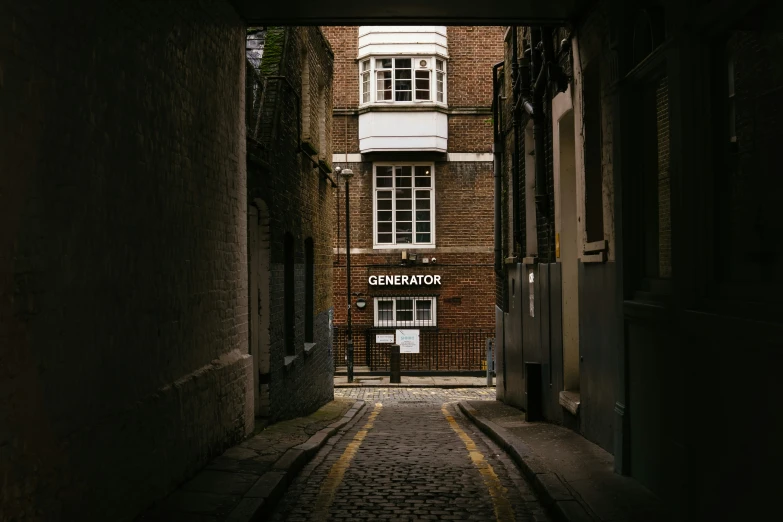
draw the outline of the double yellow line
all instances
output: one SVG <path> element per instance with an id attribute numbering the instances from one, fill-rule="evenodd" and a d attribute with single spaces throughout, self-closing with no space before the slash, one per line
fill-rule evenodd
<path id="1" fill-rule="evenodd" d="M 382 403 L 376 403 L 366 423 L 356 434 L 337 461 L 333 465 L 321 486 L 313 510 L 313 520 L 326 520 L 337 491 L 351 462 L 374 423 L 382 408 Z M 514 522 L 514 511 L 506 496 L 507 490 L 501 483 L 493 468 L 485 459 L 470 436 L 462 430 L 444 403 L 441 411 L 451 427 L 464 443 L 472 461 L 480 473 L 492 499 L 495 514 L 497 522 Z"/>
<path id="2" fill-rule="evenodd" d="M 371 413 L 366 424 L 359 430 L 336 463 L 331 468 L 319 491 L 318 497 L 316 499 L 313 514 L 313 520 L 324 520 L 328 517 L 328 513 L 337 490 L 342 482 L 345 473 L 370 429 L 372 429 L 374 423 L 382 408 L 382 403 L 376 403 L 375 407 Z"/>
<path id="3" fill-rule="evenodd" d="M 491 465 L 485 460 L 483 455 L 478 449 L 475 443 L 468 434 L 464 432 L 453 417 L 448 411 L 445 403 L 441 410 L 452 428 L 464 443 L 472 461 L 480 473 L 489 492 L 493 503 L 496 520 L 500 522 L 510 522 L 514 521 L 514 512 L 512 507 L 506 496 L 507 489 L 503 486 Z"/>

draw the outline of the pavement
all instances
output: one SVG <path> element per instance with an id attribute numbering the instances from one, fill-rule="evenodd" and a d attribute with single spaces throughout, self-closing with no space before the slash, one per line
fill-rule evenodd
<path id="1" fill-rule="evenodd" d="M 478 426 L 511 456 L 531 483 L 542 502 L 549 508 L 557 520 L 564 522 L 659 522 L 672 520 L 658 499 L 638 482 L 615 473 L 612 455 L 575 432 L 564 427 L 542 422 L 527 423 L 524 412 L 495 400 L 467 400 L 459 403 L 460 409 Z"/>
<path id="2" fill-rule="evenodd" d="M 336 375 L 334 378 L 334 384 L 335 388 L 355 387 L 367 387 L 434 388 L 487 388 L 487 380 L 486 376 L 479 377 L 463 376 L 400 376 L 401 383 L 389 383 L 390 377 L 387 375 L 377 376 L 376 375 L 354 375 L 354 383 L 347 383 L 347 377 L 343 375 Z M 491 385 L 494 390 L 494 378 Z"/>
<path id="3" fill-rule="evenodd" d="M 347 398 L 337 397 L 311 415 L 277 423 L 267 426 L 258 426 L 254 435 L 214 459 L 194 477 L 139 517 L 137 522 L 244 522 L 261 518 L 270 510 L 301 469 L 331 437 L 350 427 L 359 412 L 363 411 L 365 403 Z"/>

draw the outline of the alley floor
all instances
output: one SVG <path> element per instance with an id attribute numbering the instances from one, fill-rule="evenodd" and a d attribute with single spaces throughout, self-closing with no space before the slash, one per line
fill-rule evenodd
<path id="1" fill-rule="evenodd" d="M 352 520 L 415 521 L 433 520 L 542 521 L 550 520 L 530 487 L 508 456 L 465 418 L 455 403 L 464 400 L 493 400 L 495 395 L 494 389 L 345 388 L 335 390 L 335 398 L 342 397 L 367 401 L 367 406 L 342 436 L 331 439 L 305 467 L 280 501 L 271 519 L 276 522 L 291 521 Z"/>

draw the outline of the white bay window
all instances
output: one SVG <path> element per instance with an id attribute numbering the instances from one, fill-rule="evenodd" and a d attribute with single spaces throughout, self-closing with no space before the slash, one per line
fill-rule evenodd
<path id="1" fill-rule="evenodd" d="M 434 247 L 434 170 L 432 164 L 375 164 L 374 169 L 374 248 L 414 247 Z"/>
<path id="2" fill-rule="evenodd" d="M 446 67 L 445 60 L 432 56 L 409 56 L 407 57 L 376 57 L 360 60 L 360 99 L 362 105 L 369 104 L 407 103 L 414 104 L 425 102 L 446 105 Z M 374 83 L 369 79 L 374 78 Z"/>

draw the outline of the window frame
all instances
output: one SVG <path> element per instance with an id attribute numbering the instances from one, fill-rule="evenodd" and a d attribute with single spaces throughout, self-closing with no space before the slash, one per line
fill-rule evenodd
<path id="1" fill-rule="evenodd" d="M 440 55 L 369 55 L 358 59 L 359 107 L 396 105 L 394 106 L 434 106 L 447 107 L 448 95 L 448 60 Z M 396 63 L 398 59 L 411 60 L 411 100 L 399 101 L 395 100 L 396 92 L 395 77 Z M 377 95 L 377 72 L 381 70 L 390 70 L 392 75 L 391 100 L 378 100 Z M 429 78 L 429 99 L 416 99 L 416 74 L 420 71 L 427 71 Z M 391 69 L 382 69 L 376 66 L 376 61 L 389 59 L 393 61 Z M 437 101 L 438 91 L 438 75 L 442 75 L 443 101 Z M 365 75 L 369 76 L 369 93 L 368 101 L 364 101 L 365 95 L 368 94 L 365 90 Z M 417 67 L 418 61 L 423 59 L 427 60 L 429 65 L 425 68 Z M 442 71 L 437 68 L 438 61 L 442 63 L 443 67 Z M 369 63 L 367 69 L 363 69 L 365 63 Z"/>
<path id="2" fill-rule="evenodd" d="M 377 328 L 400 329 L 437 327 L 437 296 L 431 295 L 417 296 L 419 295 L 411 295 L 401 296 L 377 296 L 373 298 L 373 327 Z M 401 324 L 397 318 L 397 301 L 404 301 L 409 300 L 413 301 L 413 320 L 404 322 L 408 324 Z M 392 313 L 393 315 L 392 324 L 379 324 L 379 301 L 389 301 L 393 302 Z M 417 313 L 416 301 L 430 301 L 432 311 L 430 320 L 418 320 L 416 317 Z"/>
<path id="3" fill-rule="evenodd" d="M 372 169 L 373 205 L 372 209 L 373 237 L 373 249 L 379 250 L 384 249 L 402 249 L 435 248 L 436 242 L 436 186 L 434 162 L 375 162 Z M 378 243 L 378 222 L 377 218 L 378 206 L 378 190 L 390 190 L 394 191 L 395 187 L 383 187 L 379 189 L 377 185 L 377 173 L 378 167 L 404 167 L 408 166 L 414 169 L 412 176 L 412 210 L 415 216 L 415 190 L 430 190 L 430 243 L 416 243 L 415 218 L 412 221 L 412 243 L 397 243 L 395 226 L 396 222 L 396 203 L 392 204 L 393 221 L 392 232 L 394 243 Z M 428 166 L 431 170 L 431 187 L 415 187 L 415 166 Z M 396 202 L 396 194 L 391 201 Z"/>

